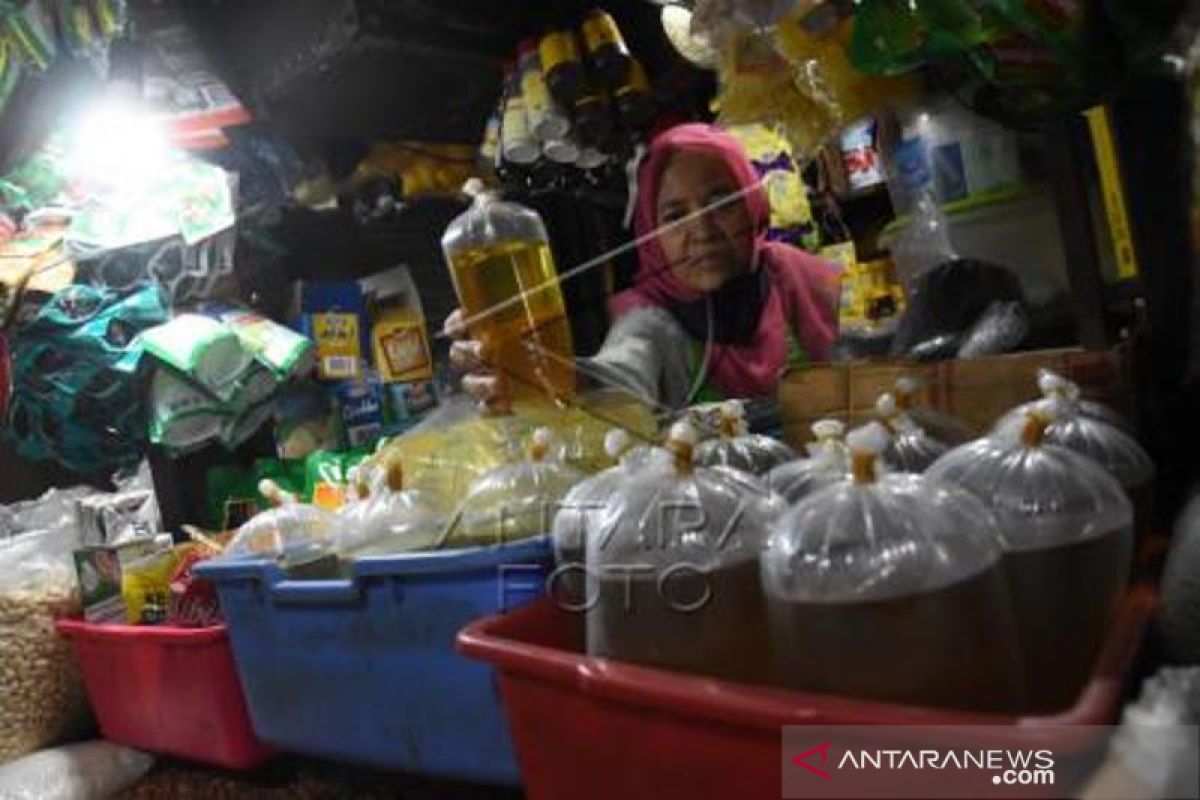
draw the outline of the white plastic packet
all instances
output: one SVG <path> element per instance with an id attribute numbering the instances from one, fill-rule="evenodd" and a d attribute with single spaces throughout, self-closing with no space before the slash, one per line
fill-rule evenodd
<path id="1" fill-rule="evenodd" d="M 154 756 L 103 740 L 98 740 L 44 750 L 0 766 L 0 800 L 95 800 L 112 796 L 129 788 L 144 776 L 154 763 Z"/>

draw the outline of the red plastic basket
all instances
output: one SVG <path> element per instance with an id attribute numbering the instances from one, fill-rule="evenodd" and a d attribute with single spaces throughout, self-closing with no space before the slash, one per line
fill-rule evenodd
<path id="1" fill-rule="evenodd" d="M 165 754 L 233 769 L 249 769 L 271 757 L 274 751 L 258 741 L 252 729 L 225 627 L 190 629 L 155 626 L 97 625 L 76 620 L 59 620 L 58 631 L 72 641 L 90 702 L 105 738 L 152 753 Z"/>
<path id="2" fill-rule="evenodd" d="M 595 658 L 581 654 L 582 633 L 579 619 L 559 610 L 549 598 L 501 616 L 482 619 L 464 628 L 457 642 L 462 653 L 495 664 L 529 800 L 627 800 L 779 798 L 782 725 L 1012 725 L 1014 745 L 1024 730 L 1047 724 L 1102 725 L 1114 720 L 1123 696 L 1125 675 L 1131 668 L 1157 600 L 1152 590 L 1140 586 L 1125 597 L 1091 679 L 1072 708 L 1052 716 L 1023 718 L 898 705 L 744 685 Z"/>

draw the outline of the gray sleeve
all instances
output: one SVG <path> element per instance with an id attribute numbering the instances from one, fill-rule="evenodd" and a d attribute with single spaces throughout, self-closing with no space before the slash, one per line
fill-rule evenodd
<path id="1" fill-rule="evenodd" d="M 686 404 L 692 381 L 691 352 L 687 334 L 666 310 L 646 307 L 624 314 L 615 321 L 599 351 L 594 356 L 579 359 L 579 369 L 589 386 L 605 384 L 626 390 L 653 405 L 678 409 Z"/>

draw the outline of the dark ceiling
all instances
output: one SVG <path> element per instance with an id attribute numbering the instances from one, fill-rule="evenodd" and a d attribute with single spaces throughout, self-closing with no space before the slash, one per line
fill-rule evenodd
<path id="1" fill-rule="evenodd" d="M 205 3 L 180 3 L 190 22 L 200 35 L 214 63 L 234 89 L 258 114 L 285 133 L 305 137 L 366 139 L 384 137 L 476 143 L 499 92 L 503 61 L 513 54 L 520 39 L 574 21 L 595 3 L 563 0 L 212 0 Z M 635 53 L 644 60 L 652 75 L 677 61 L 658 24 L 658 7 L 644 0 L 622 0 L 602 4 L 617 18 Z"/>

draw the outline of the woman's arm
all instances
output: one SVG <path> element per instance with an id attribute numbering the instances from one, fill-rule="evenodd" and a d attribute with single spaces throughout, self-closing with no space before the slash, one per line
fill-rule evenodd
<path id="1" fill-rule="evenodd" d="M 614 322 L 600 350 L 594 356 L 578 359 L 582 387 L 592 388 L 599 384 L 614 386 L 629 392 L 655 407 L 681 408 L 686 404 L 693 380 L 694 360 L 690 338 L 665 308 L 643 307 L 622 314 Z"/>

